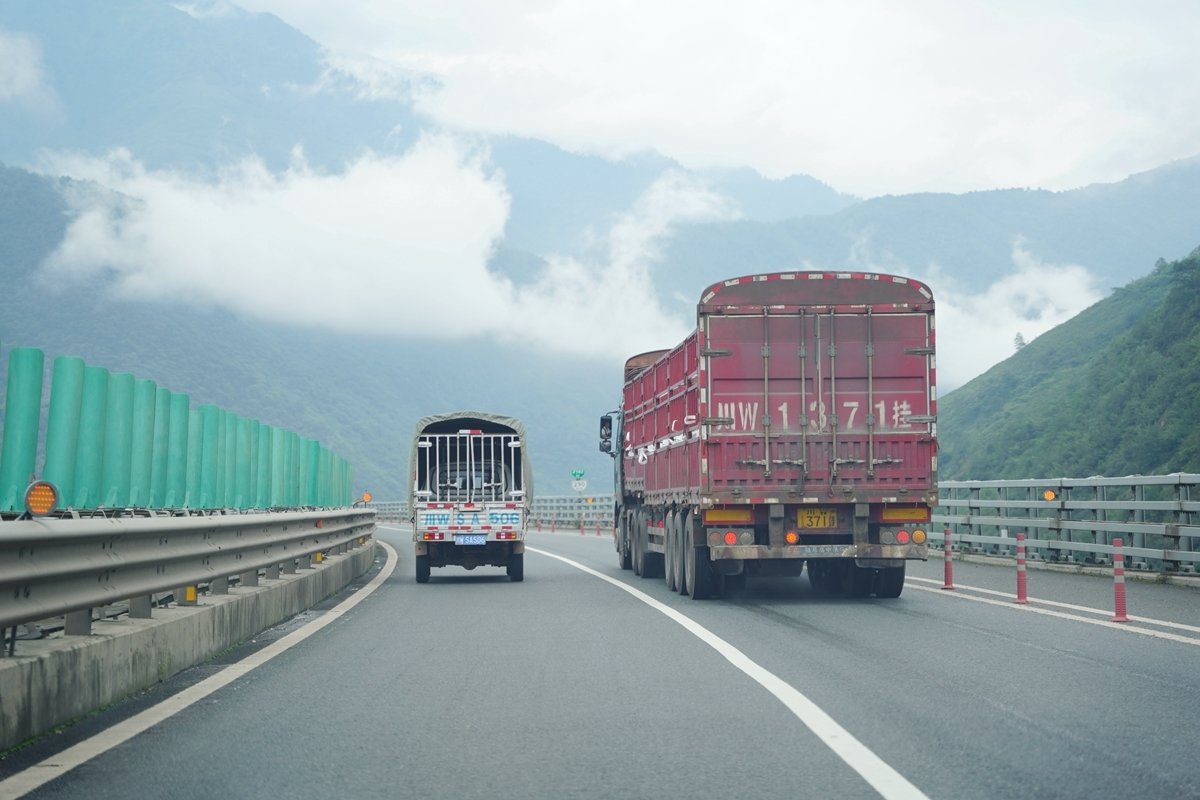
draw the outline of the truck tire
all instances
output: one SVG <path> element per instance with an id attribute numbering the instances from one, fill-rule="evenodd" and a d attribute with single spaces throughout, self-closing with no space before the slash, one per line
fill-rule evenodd
<path id="1" fill-rule="evenodd" d="M 674 592 L 678 590 L 678 568 L 676 556 L 677 522 L 677 516 L 675 512 L 670 512 L 667 517 L 664 529 L 665 544 L 664 551 L 664 575 L 668 590 Z"/>
<path id="2" fill-rule="evenodd" d="M 896 598 L 901 595 L 905 580 L 906 564 L 898 567 L 884 568 L 879 570 L 876 587 L 876 595 L 880 598 Z"/>
<path id="3" fill-rule="evenodd" d="M 638 510 L 631 516 L 631 529 L 630 533 L 632 568 L 634 573 L 639 577 L 643 576 L 644 568 L 645 544 L 645 521 L 642 510 Z"/>
<path id="4" fill-rule="evenodd" d="M 617 550 L 619 567 L 623 570 L 632 570 L 632 560 L 629 535 L 630 523 L 630 516 L 628 512 L 622 510 L 619 517 L 618 524 Z"/>
<path id="5" fill-rule="evenodd" d="M 672 546 L 674 554 L 673 560 L 675 575 L 675 589 L 680 594 L 686 595 L 686 588 L 684 562 L 684 540 L 686 536 L 687 525 L 692 515 L 680 513 L 677 517 Z"/>
<path id="6" fill-rule="evenodd" d="M 872 593 L 875 577 L 875 570 L 871 568 L 861 568 L 852 563 L 847 565 L 847 579 L 846 583 L 849 595 L 856 598 L 862 598 L 869 597 Z"/>
<path id="7" fill-rule="evenodd" d="M 674 588 L 680 595 L 684 594 L 683 587 L 683 540 L 685 539 L 688 522 L 688 515 L 681 511 L 676 516 L 676 525 L 673 532 L 674 536 L 671 542 L 671 549 L 674 554 L 671 560 L 674 571 Z"/>
<path id="8" fill-rule="evenodd" d="M 512 582 L 523 582 L 523 553 L 519 553 L 511 555 L 508 561 L 506 569 L 508 576 Z"/>
<path id="9" fill-rule="evenodd" d="M 711 565 L 708 546 L 696 546 L 697 532 L 693 517 L 689 516 L 689 523 L 684 534 L 684 562 L 685 582 L 689 595 L 695 600 L 707 599 L 712 596 L 716 587 L 716 580 Z"/>
<path id="10" fill-rule="evenodd" d="M 417 555 L 415 558 L 415 574 L 416 582 L 421 583 L 427 583 L 430 578 L 431 570 L 429 560 L 429 556 L 427 555 Z"/>

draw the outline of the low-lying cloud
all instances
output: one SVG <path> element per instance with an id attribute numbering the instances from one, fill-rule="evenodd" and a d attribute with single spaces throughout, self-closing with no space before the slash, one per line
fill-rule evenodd
<path id="1" fill-rule="evenodd" d="M 733 213 L 720 198 L 685 176 L 666 174 L 598 240 L 588 259 L 551 256 L 542 274 L 521 287 L 487 266 L 502 237 L 511 201 L 501 177 L 488 168 L 486 153 L 453 136 L 426 136 L 401 158 L 366 154 L 337 174 L 314 171 L 297 152 L 289 169 L 274 174 L 254 159 L 226 168 L 214 182 L 175 172 L 148 170 L 123 150 L 102 159 L 57 156 L 49 171 L 91 182 L 71 195 L 76 216 L 62 242 L 41 268 L 48 279 L 99 280 L 109 293 L 128 299 L 195 303 L 226 308 L 244 316 L 355 333 L 437 339 L 493 338 L 575 355 L 627 354 L 681 338 L 689 323 L 666 315 L 650 282 L 650 266 L 659 256 L 661 244 L 679 222 L 723 218 Z"/>
<path id="2" fill-rule="evenodd" d="M 1028 342 L 1066 321 L 1103 298 L 1093 275 L 1082 265 L 1045 263 L 1028 250 L 1024 241 L 1018 237 L 1012 248 L 1013 271 L 979 293 L 967 293 L 942 280 L 936 270 L 930 276 L 922 277 L 932 288 L 937 306 L 937 354 L 939 389 L 943 394 L 964 384 L 1015 353 L 1017 337 Z"/>

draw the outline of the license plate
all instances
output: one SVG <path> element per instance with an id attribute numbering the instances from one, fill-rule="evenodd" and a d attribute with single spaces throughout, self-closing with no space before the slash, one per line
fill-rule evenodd
<path id="1" fill-rule="evenodd" d="M 837 511 L 833 508 L 814 507 L 801 509 L 797 512 L 797 527 L 808 529 L 829 529 L 837 527 Z"/>
<path id="2" fill-rule="evenodd" d="M 455 534 L 455 545 L 484 545 L 487 541 L 487 534 Z"/>

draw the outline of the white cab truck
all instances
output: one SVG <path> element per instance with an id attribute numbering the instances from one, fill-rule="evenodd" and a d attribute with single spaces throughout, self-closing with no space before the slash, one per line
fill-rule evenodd
<path id="1" fill-rule="evenodd" d="M 411 451 L 412 518 L 414 533 L 416 581 L 422 584 L 429 581 L 432 567 L 460 566 L 470 570 L 480 566 L 504 566 L 511 581 L 523 581 L 524 543 L 533 493 L 532 468 L 526 449 L 526 433 L 523 423 L 516 418 L 479 411 L 463 411 L 424 417 L 416 424 Z"/>

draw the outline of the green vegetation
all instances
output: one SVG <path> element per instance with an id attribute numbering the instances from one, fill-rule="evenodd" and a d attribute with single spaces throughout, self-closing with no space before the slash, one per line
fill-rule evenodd
<path id="1" fill-rule="evenodd" d="M 1003 479 L 1106 476 L 1200 472 L 1200 297 L 1200 253 L 1200 249 L 1176 263 L 1159 262 L 1152 274 L 1121 289 L 1070 321 L 1028 343 L 1013 356 L 949 395 L 939 404 L 940 474 L 945 479 Z"/>

